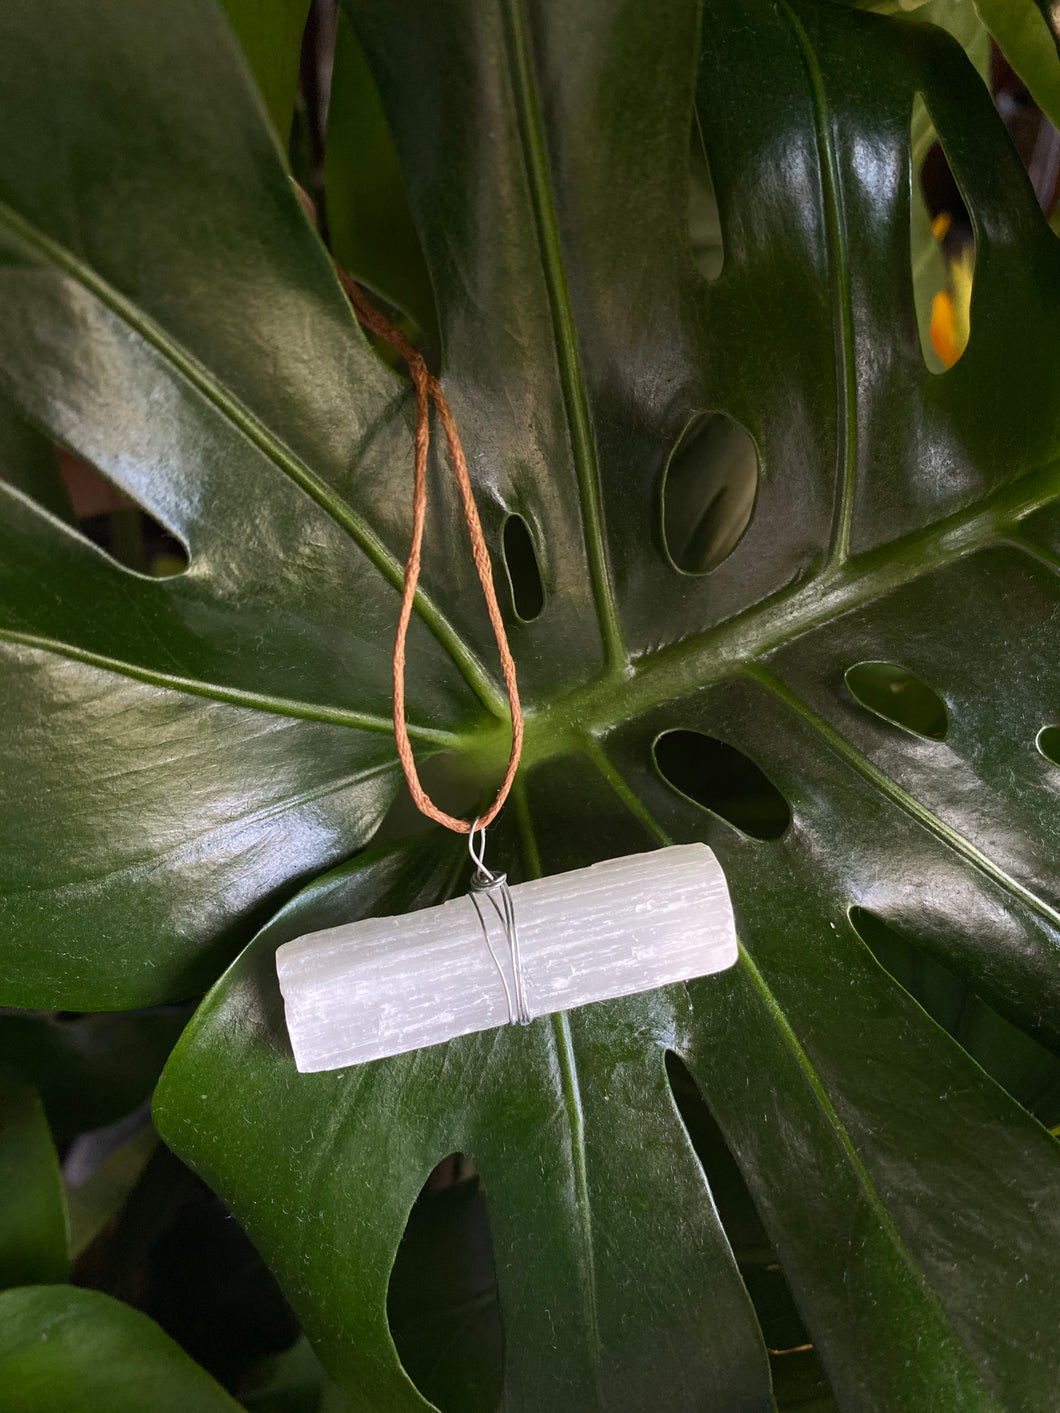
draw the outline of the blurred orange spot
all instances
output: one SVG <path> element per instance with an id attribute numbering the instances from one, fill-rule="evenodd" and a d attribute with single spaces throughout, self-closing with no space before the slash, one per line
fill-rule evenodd
<path id="1" fill-rule="evenodd" d="M 946 370 L 954 366 L 967 347 L 970 331 L 970 311 L 974 258 L 974 248 L 969 246 L 959 254 L 950 267 L 950 286 L 936 294 L 933 300 L 930 333 L 932 346 Z"/>
<path id="2" fill-rule="evenodd" d="M 963 350 L 956 337 L 956 320 L 953 296 L 948 289 L 936 294 L 933 299 L 930 332 L 932 346 L 946 369 L 951 368 L 958 360 Z"/>

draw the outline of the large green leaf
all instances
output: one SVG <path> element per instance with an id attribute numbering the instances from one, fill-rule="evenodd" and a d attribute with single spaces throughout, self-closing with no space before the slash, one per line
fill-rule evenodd
<path id="1" fill-rule="evenodd" d="M 405 517 L 388 484 L 408 453 L 402 384 L 378 365 L 355 326 L 325 255 L 292 193 L 224 19 L 206 0 L 157 9 L 130 3 L 87 7 L 56 3 L 6 6 L 0 20 L 6 138 L 0 162 L 4 344 L 0 381 L 23 413 L 123 486 L 190 545 L 193 562 L 187 574 L 149 582 L 116 565 L 13 488 L 4 488 L 2 595 L 7 717 L 4 766 L 5 1000 L 92 1009 L 183 995 L 210 980 L 238 934 L 292 881 L 349 852 L 375 828 L 393 792 L 396 767 L 389 731 L 389 673 L 380 642 L 391 633 L 399 528 Z M 497 696 L 439 608 L 414 633 L 414 716 L 461 724 L 474 702 L 442 640 L 487 697 Z M 359 509 L 346 499 L 355 465 Z"/>
<path id="2" fill-rule="evenodd" d="M 214 1182 L 274 1266 L 334 1378 L 366 1409 L 422 1407 L 386 1334 L 386 1278 L 413 1199 L 436 1160 L 460 1148 L 483 1173 L 504 1331 L 508 1408 L 768 1407 L 765 1362 L 750 1307 L 665 1081 L 665 1051 L 684 1057 L 742 1169 L 844 1409 L 1055 1409 L 1057 1144 L 880 967 L 847 918 L 857 904 L 912 938 L 1018 1026 L 1058 1044 L 1057 768 L 1034 744 L 1055 713 L 1060 256 L 982 84 L 955 44 L 928 28 L 804 0 L 538 4 L 418 3 L 348 6 L 393 133 L 438 306 L 448 392 L 465 436 L 490 545 L 513 512 L 530 527 L 546 594 L 541 616 L 509 625 L 530 719 L 521 785 L 490 846 L 514 874 L 556 870 L 671 839 L 707 839 L 727 867 L 745 952 L 732 974 L 337 1074 L 298 1077 L 287 1054 L 270 958 L 276 943 L 327 920 L 429 903 L 451 888 L 460 845 L 431 838 L 371 851 L 300 895 L 216 987 L 170 1064 L 157 1111 L 166 1137 Z M 6 133 L 0 168 L 4 252 L 0 387 L 22 417 L 98 466 L 188 541 L 189 573 L 155 584 L 116 568 L 20 491 L 5 491 L 0 620 L 8 663 L 5 994 L 23 1004 L 111 1005 L 175 995 L 204 983 L 279 898 L 370 839 L 398 787 L 387 723 L 389 647 L 408 526 L 409 394 L 370 354 L 287 183 L 223 24 L 204 0 L 166 7 L 16 2 L 0 13 Z M 507 752 L 507 726 L 452 490 L 439 467 L 420 609 L 410 650 L 410 709 L 419 750 L 487 797 Z M 910 117 L 921 92 L 976 222 L 973 340 L 951 373 L 930 375 L 918 350 L 909 265 Z M 679 574 L 662 544 L 662 485 L 670 451 L 701 412 L 722 412 L 749 430 L 761 463 L 751 523 L 734 551 L 707 575 Z M 793 818 L 778 838 L 755 838 L 671 788 L 653 762 L 653 743 L 674 729 L 703 732 L 750 756 L 784 796 Z M 919 737 L 866 710 L 844 687 L 844 672 L 863 660 L 897 663 L 942 694 L 946 739 Z M 722 220 L 723 268 L 707 285 L 688 251 L 688 156 L 696 47 L 698 121 Z M 685 440 L 680 466 L 701 464 L 703 533 L 722 485 L 705 440 Z"/>
<path id="3" fill-rule="evenodd" d="M 0 1296 L 0 1410 L 5 1413 L 90 1413 L 236 1413 L 240 1406 L 146 1316 L 102 1294 L 62 1285 L 9 1290 Z"/>
<path id="4" fill-rule="evenodd" d="M 387 1329 L 387 1282 L 412 1201 L 437 1161 L 457 1148 L 473 1155 L 484 1181 L 504 1319 L 506 1406 L 514 1408 L 646 1407 L 664 1389 L 670 1409 L 695 1408 L 705 1387 L 732 1413 L 769 1406 L 765 1352 L 745 1293 L 668 1090 L 663 1065 L 643 1066 L 645 1043 L 665 1046 L 688 1008 L 682 997 L 666 993 L 622 1007 L 596 1007 L 510 1032 L 490 1033 L 354 1071 L 300 1077 L 286 1042 L 273 958 L 276 946 L 311 928 L 330 926 L 358 911 L 403 911 L 448 891 L 465 855 L 462 844 L 432 835 L 417 847 L 375 850 L 312 885 L 272 922 L 203 1004 L 156 1101 L 156 1118 L 170 1143 L 193 1155 L 203 1174 L 242 1213 L 255 1242 L 279 1275 L 331 1375 L 342 1383 L 356 1410 L 425 1408 L 397 1360 Z M 488 1409 L 469 1367 L 461 1409 Z"/>

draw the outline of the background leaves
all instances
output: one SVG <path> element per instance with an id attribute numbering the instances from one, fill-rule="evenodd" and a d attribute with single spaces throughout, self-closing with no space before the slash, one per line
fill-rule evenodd
<path id="1" fill-rule="evenodd" d="M 148 1407 L 161 1413 L 183 1413 L 191 1407 L 206 1413 L 232 1413 L 240 1407 L 147 1318 L 104 1295 L 67 1286 L 46 1286 L 6 1291 L 0 1297 L 0 1408 L 6 1413 L 55 1413 L 70 1407 L 71 1392 L 77 1389 L 78 1406 L 91 1413 L 128 1413 Z"/>
<path id="2" fill-rule="evenodd" d="M 5 1076 L 0 1079 L 0 1262 L 0 1288 L 65 1280 L 70 1270 L 65 1206 L 57 1157 L 40 1100 L 32 1089 Z"/>

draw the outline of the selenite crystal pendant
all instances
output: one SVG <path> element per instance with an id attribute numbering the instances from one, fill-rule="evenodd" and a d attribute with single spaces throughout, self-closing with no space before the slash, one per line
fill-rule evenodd
<path id="1" fill-rule="evenodd" d="M 694 843 L 610 860 L 575 871 L 506 887 L 501 879 L 481 892 L 504 888 L 516 926 L 506 928 L 503 909 L 495 898 L 462 896 L 435 907 L 395 917 L 371 918 L 303 936 L 278 948 L 276 963 L 296 1065 L 301 1073 L 329 1070 L 406 1052 L 515 1020 L 531 1018 L 722 971 L 737 961 L 737 940 L 726 879 L 711 849 Z"/>

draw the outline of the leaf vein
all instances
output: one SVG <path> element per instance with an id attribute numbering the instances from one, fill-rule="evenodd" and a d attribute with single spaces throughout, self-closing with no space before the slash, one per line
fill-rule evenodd
<path id="1" fill-rule="evenodd" d="M 370 562 L 398 590 L 403 584 L 404 568 L 373 528 L 284 442 L 266 427 L 254 413 L 218 382 L 208 369 L 137 306 L 83 261 L 31 224 L 5 203 L 0 202 L 0 222 L 40 257 L 88 291 L 160 356 L 279 470 L 296 484 L 350 536 Z M 426 591 L 419 590 L 416 597 L 417 613 L 447 652 L 484 705 L 497 716 L 507 714 L 506 701 L 479 660 Z"/>
<path id="2" fill-rule="evenodd" d="M 390 718 L 237 689 L 147 668 L 43 636 L 0 627 L 0 643 L 5 642 L 58 656 L 167 690 L 200 697 L 241 708 L 357 729 L 393 734 L 393 723 Z M 462 740 L 456 733 L 408 724 L 409 735 L 430 744 L 452 747 Z"/>
<path id="3" fill-rule="evenodd" d="M 891 1216 L 845 1125 L 781 1005 L 742 942 L 738 942 L 740 965 L 754 987 L 831 1129 L 856 1182 L 884 1235 L 942 1325 L 953 1332 L 961 1349 L 968 1351 L 952 1324 L 938 1294 L 916 1260 Z M 587 753 L 618 797 L 641 821 L 651 820 L 653 832 L 664 847 L 675 842 L 637 797 L 597 743 Z"/>
<path id="4" fill-rule="evenodd" d="M 806 31 L 786 0 L 780 0 L 780 6 L 795 35 L 803 56 L 813 103 L 815 132 L 821 176 L 823 206 L 834 292 L 837 393 L 837 414 L 839 439 L 835 508 L 826 568 L 836 567 L 848 558 L 857 466 L 857 388 L 853 322 L 845 220 L 838 164 L 822 73 Z"/>
<path id="5" fill-rule="evenodd" d="M 525 166 L 553 328 L 558 368 L 581 504 L 590 580 L 609 673 L 625 672 L 628 661 L 619 626 L 607 557 L 596 452 L 585 384 L 552 193 L 546 145 L 531 52 L 531 42 L 522 0 L 506 0 L 506 26 L 513 95 L 517 112 Z"/>

